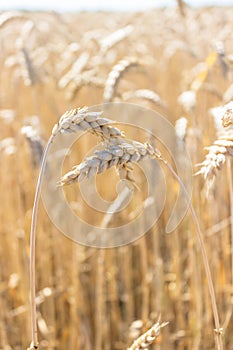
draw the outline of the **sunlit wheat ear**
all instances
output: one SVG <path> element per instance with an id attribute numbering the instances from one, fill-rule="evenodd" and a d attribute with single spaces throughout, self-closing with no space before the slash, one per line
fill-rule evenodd
<path id="1" fill-rule="evenodd" d="M 180 104 L 187 113 L 191 113 L 195 110 L 196 104 L 196 95 L 195 91 L 190 90 L 186 90 L 188 91 L 184 91 L 180 96 L 179 94 L 178 100 L 178 104 Z"/>
<path id="2" fill-rule="evenodd" d="M 226 156 L 233 156 L 233 126 L 232 128 L 233 120 L 233 104 L 232 102 L 224 106 L 216 108 L 219 115 L 215 116 L 222 120 L 222 124 L 226 129 L 222 128 L 218 124 L 217 126 L 219 129 L 218 134 L 218 138 L 211 146 L 204 148 L 208 150 L 208 154 L 206 155 L 205 160 L 201 163 L 197 164 L 201 169 L 195 174 L 197 175 L 201 174 L 206 182 L 206 186 L 207 192 L 211 187 L 218 172 L 222 167 L 226 161 Z"/>
<path id="3" fill-rule="evenodd" d="M 32 165 L 35 167 L 39 166 L 41 162 L 44 150 L 44 143 L 39 134 L 37 130 L 30 125 L 26 125 L 21 128 L 21 132 L 26 138 L 28 142 L 31 152 Z"/>
<path id="4" fill-rule="evenodd" d="M 176 120 L 175 125 L 175 132 L 176 136 L 179 141 L 184 141 L 186 137 L 187 133 L 187 129 L 188 123 L 187 119 L 184 117 L 180 117 L 180 118 Z"/>
<path id="5" fill-rule="evenodd" d="M 152 345 L 156 340 L 159 336 L 162 328 L 166 326 L 168 323 L 169 322 L 165 322 L 160 324 L 160 322 L 157 322 L 156 324 L 145 333 L 137 339 L 134 342 L 128 349 L 129 350 L 139 350 L 148 349 L 150 345 Z"/>
<path id="6" fill-rule="evenodd" d="M 108 169 L 114 166 L 118 169 L 120 177 L 128 180 L 133 181 L 132 170 L 132 163 L 138 163 L 146 157 L 157 158 L 160 156 L 160 153 L 154 149 L 151 145 L 138 142 L 130 140 L 120 139 L 116 142 L 112 142 L 112 141 L 104 143 L 104 149 L 95 151 L 93 155 L 84 159 L 84 161 L 62 177 L 58 183 L 59 186 L 68 185 L 75 182 L 79 182 L 83 180 L 91 177 L 97 174 L 104 172 L 104 170 Z"/>
<path id="7" fill-rule="evenodd" d="M 85 52 L 83 52 L 77 59 L 73 64 L 69 71 L 61 77 L 59 81 L 58 82 L 58 86 L 60 89 L 64 89 L 65 88 L 78 77 L 83 70 L 87 64 L 90 57 L 89 53 Z"/>
<path id="8" fill-rule="evenodd" d="M 166 108 L 167 107 L 166 104 L 160 97 L 157 93 L 149 89 L 136 89 L 138 90 L 130 91 L 126 91 L 126 92 L 122 94 L 121 98 L 125 101 L 128 101 L 134 98 L 143 99 L 151 102 L 155 104 Z"/>
<path id="9" fill-rule="evenodd" d="M 132 67 L 133 67 L 137 66 L 141 64 L 137 58 L 133 57 L 125 57 L 127 58 L 123 59 L 114 66 L 109 74 L 105 85 L 104 94 L 104 101 L 109 103 L 112 99 L 118 83 L 121 76 Z"/>
<path id="10" fill-rule="evenodd" d="M 87 107 L 80 108 L 82 109 L 77 108 L 69 111 L 63 114 L 58 123 L 54 127 L 52 133 L 54 136 L 58 133 L 74 133 L 78 131 L 87 131 L 93 134 L 100 136 L 104 140 L 111 138 L 124 137 L 124 134 L 117 128 L 110 125 L 110 124 L 115 123 L 111 120 L 106 118 L 101 117 L 104 112 L 93 112 L 89 111 Z"/>
<path id="11" fill-rule="evenodd" d="M 107 51 L 115 45 L 119 43 L 121 41 L 127 38 L 133 30 L 135 28 L 131 25 L 127 25 L 127 26 L 122 28 L 115 31 L 109 35 L 99 40 L 99 44 L 100 46 L 101 52 L 105 52 Z"/>
<path id="12" fill-rule="evenodd" d="M 230 102 L 224 106 L 224 112 L 222 118 L 222 125 L 225 127 L 229 127 L 227 126 L 233 125 L 233 101 Z"/>
<path id="13" fill-rule="evenodd" d="M 97 74 L 96 70 L 87 70 L 89 71 L 85 71 L 81 74 L 80 74 L 72 80 L 67 89 L 66 98 L 70 100 L 72 100 L 82 87 L 87 86 L 98 88 L 103 88 L 105 84 L 105 80 L 97 75 Z"/>

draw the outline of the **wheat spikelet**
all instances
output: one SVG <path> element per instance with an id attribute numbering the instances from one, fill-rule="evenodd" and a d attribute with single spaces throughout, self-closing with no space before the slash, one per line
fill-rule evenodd
<path id="1" fill-rule="evenodd" d="M 140 65 L 139 61 L 134 57 L 126 57 L 119 62 L 114 66 L 109 74 L 105 85 L 104 94 L 104 100 L 105 102 L 109 102 L 112 100 L 114 93 L 115 90 L 120 78 L 126 71 L 132 67 L 134 67 Z"/>
<path id="2" fill-rule="evenodd" d="M 227 126 L 233 125 L 233 101 L 230 102 L 224 106 L 224 109 L 222 117 L 222 123 L 224 127 L 229 127 Z"/>
<path id="3" fill-rule="evenodd" d="M 196 104 L 196 95 L 195 91 L 189 90 L 185 91 L 178 97 L 178 102 L 183 108 L 187 113 L 191 113 L 195 108 Z"/>
<path id="4" fill-rule="evenodd" d="M 122 94 L 122 99 L 125 101 L 127 101 L 133 98 L 135 98 L 144 99 L 154 103 L 154 104 L 164 106 L 165 108 L 165 103 L 163 102 L 158 94 L 153 91 L 149 89 L 137 89 L 139 90 L 132 91 L 128 91 Z"/>
<path id="5" fill-rule="evenodd" d="M 3 154 L 10 155 L 16 153 L 16 146 L 15 141 L 12 137 L 8 137 L 3 139 L 0 141 L 0 152 L 5 153 Z"/>
<path id="6" fill-rule="evenodd" d="M 187 133 L 187 128 L 188 122 L 186 118 L 184 117 L 180 117 L 180 118 L 176 120 L 175 125 L 175 132 L 178 139 L 179 140 L 184 141 Z"/>
<path id="7" fill-rule="evenodd" d="M 128 37 L 131 32 L 133 31 L 134 27 L 131 25 L 127 25 L 127 26 L 117 30 L 106 37 L 100 40 L 99 44 L 102 52 L 105 52 L 121 41 Z"/>
<path id="8" fill-rule="evenodd" d="M 128 349 L 129 350 L 143 350 L 148 349 L 149 346 L 154 343 L 156 339 L 160 334 L 161 328 L 165 327 L 168 323 L 166 322 L 160 324 L 160 322 L 158 322 L 145 333 L 137 339 L 134 342 Z"/>
<path id="9" fill-rule="evenodd" d="M 39 135 L 37 130 L 30 125 L 27 125 L 21 128 L 21 133 L 26 136 L 26 138 L 29 144 L 31 151 L 31 157 L 33 166 L 35 167 L 40 165 L 44 150 L 44 143 L 43 141 Z"/>
<path id="10" fill-rule="evenodd" d="M 55 135 L 59 132 L 64 133 L 73 133 L 79 131 L 88 131 L 94 134 L 99 136 L 103 139 L 122 137 L 124 137 L 123 133 L 117 128 L 110 125 L 113 121 L 109 119 L 101 117 L 104 112 L 93 112 L 89 111 L 87 107 L 78 108 L 68 111 L 62 115 L 58 123 L 53 128 L 52 134 Z"/>
<path id="11" fill-rule="evenodd" d="M 214 141 L 214 142 L 211 146 L 204 148 L 209 151 L 205 158 L 205 160 L 201 163 L 197 164 L 197 166 L 201 167 L 199 171 L 195 174 L 197 175 L 201 174 L 206 182 L 207 193 L 211 187 L 217 174 L 218 170 L 221 170 L 223 165 L 226 161 L 226 156 L 233 156 L 233 129 L 231 125 L 225 129 L 221 129 L 218 133 L 218 139 Z M 223 121 L 223 126 L 229 125 L 232 123 L 227 119 Z M 223 115 L 226 117 L 226 114 Z"/>
<path id="12" fill-rule="evenodd" d="M 69 83 L 76 79 L 76 78 L 82 71 L 85 67 L 89 59 L 89 53 L 85 52 L 83 52 L 73 64 L 70 70 L 64 75 L 62 77 L 59 81 L 58 83 L 58 87 L 61 89 L 62 89 L 66 88 Z"/>
<path id="13" fill-rule="evenodd" d="M 133 169 L 132 167 L 132 163 L 136 163 L 149 156 L 149 157 L 156 158 L 159 154 L 151 145 L 147 144 L 143 144 L 135 141 L 122 139 L 120 137 L 116 142 L 108 141 L 103 144 L 103 149 L 95 151 L 93 155 L 84 159 L 84 161 L 62 177 L 58 184 L 62 186 L 64 185 L 68 185 L 75 182 L 79 182 L 84 179 L 92 177 L 93 175 L 101 173 L 105 170 L 115 166 L 118 170 L 121 177 L 130 181 L 134 181 L 131 174 Z"/>
<path id="14" fill-rule="evenodd" d="M 202 175 L 205 181 L 206 194 L 208 195 L 209 191 L 213 184 L 219 170 L 221 170 L 226 161 L 226 156 L 233 156 L 233 101 L 223 106 L 212 108 L 210 111 L 214 118 L 218 137 L 211 146 L 205 147 L 206 150 L 208 150 L 208 154 L 206 155 L 205 160 L 197 165 L 201 169 L 194 175 Z"/>
<path id="15" fill-rule="evenodd" d="M 100 78 L 101 77 L 96 76 L 96 70 L 92 69 L 94 70 L 89 70 L 84 72 L 80 75 L 79 75 L 69 84 L 67 93 L 66 97 L 71 100 L 72 99 L 74 98 L 76 93 L 78 92 L 80 88 L 87 85 L 90 86 L 98 87 L 103 88 L 104 86 L 104 79 Z"/>
<path id="16" fill-rule="evenodd" d="M 16 112 L 14 110 L 10 109 L 0 109 L 0 120 L 6 123 L 7 124 L 11 124 L 14 120 L 16 116 Z"/>

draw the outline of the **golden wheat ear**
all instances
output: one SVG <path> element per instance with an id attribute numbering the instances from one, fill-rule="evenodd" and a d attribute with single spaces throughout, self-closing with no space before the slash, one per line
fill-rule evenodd
<path id="1" fill-rule="evenodd" d="M 159 336 L 161 332 L 161 329 L 167 325 L 168 325 L 168 322 L 167 322 L 162 323 L 158 322 L 152 326 L 148 331 L 135 340 L 133 344 L 127 349 L 130 350 L 141 350 L 146 349 L 156 341 L 156 340 Z"/>
<path id="2" fill-rule="evenodd" d="M 206 156 L 204 161 L 196 165 L 201 169 L 194 174 L 197 175 L 202 175 L 205 181 L 205 185 L 208 193 L 209 190 L 213 184 L 219 170 L 221 170 L 226 161 L 227 156 L 233 156 L 233 101 L 222 107 L 217 107 L 216 109 L 217 111 L 215 116 L 217 120 L 217 123 L 220 119 L 222 122 L 223 128 L 218 126 L 219 129 L 218 134 L 218 138 L 214 141 L 212 145 L 204 148 L 209 151 Z"/>
<path id="3" fill-rule="evenodd" d="M 132 175 L 132 163 L 137 163 L 141 161 L 146 157 L 156 158 L 156 150 L 152 146 L 148 144 L 144 144 L 131 140 L 119 138 L 117 140 L 109 141 L 104 143 L 104 149 L 95 151 L 92 155 L 88 157 L 80 164 L 76 166 L 70 171 L 63 176 L 58 182 L 58 186 L 62 186 L 71 184 L 75 182 L 80 182 L 104 171 L 114 166 L 118 169 L 120 177 L 130 181 L 134 182 Z"/>

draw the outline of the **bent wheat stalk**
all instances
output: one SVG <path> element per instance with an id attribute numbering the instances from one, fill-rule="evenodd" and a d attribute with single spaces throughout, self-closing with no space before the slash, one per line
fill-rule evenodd
<path id="1" fill-rule="evenodd" d="M 115 139 L 112 146 L 111 139 L 110 139 L 105 142 L 105 150 L 97 151 L 90 157 L 85 160 L 79 165 L 75 167 L 61 178 L 58 185 L 66 185 L 77 181 L 79 182 L 86 178 L 89 178 L 94 175 L 100 173 L 106 169 L 115 166 L 119 170 L 122 164 L 130 165 L 138 162 L 146 156 L 149 156 L 162 162 L 168 169 L 178 182 L 183 191 L 188 204 L 201 250 L 209 291 L 211 302 L 215 326 L 215 338 L 217 349 L 222 350 L 223 349 L 222 338 L 222 330 L 219 319 L 216 300 L 213 283 L 204 241 L 196 214 L 186 189 L 182 181 L 175 171 L 165 158 L 162 157 L 161 153 L 150 144 L 144 144 L 120 137 Z"/>

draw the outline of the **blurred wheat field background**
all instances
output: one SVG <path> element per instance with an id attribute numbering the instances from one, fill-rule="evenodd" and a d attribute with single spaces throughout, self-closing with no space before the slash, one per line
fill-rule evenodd
<path id="1" fill-rule="evenodd" d="M 33 202 L 40 161 L 53 126 L 65 111 L 75 107 L 91 106 L 105 102 L 125 102 L 134 103 L 162 114 L 177 128 L 177 153 L 180 136 L 184 140 L 193 164 L 193 174 L 199 170 L 195 165 L 204 161 L 206 153 L 204 147 L 212 145 L 217 138 L 218 107 L 233 100 L 232 50 L 233 8 L 217 8 L 195 9 L 181 7 L 160 9 L 142 13 L 80 13 L 0 12 L 0 40 L 1 47 L 0 64 L 0 155 L 1 159 L 0 182 L 1 204 L 0 236 L 0 350 L 27 349 L 31 335 L 29 301 L 29 235 Z M 200 250 L 189 212 L 174 232 L 166 235 L 165 228 L 177 191 L 177 183 L 166 174 L 167 194 L 165 207 L 156 225 L 141 238 L 129 245 L 113 249 L 97 249 L 76 244 L 59 232 L 50 220 L 42 204 L 39 209 L 36 250 L 37 309 L 40 349 L 124 350 L 159 319 L 168 323 L 150 349 L 183 350 L 214 349 L 214 326 L 210 300 Z M 193 203 L 203 232 L 214 284 L 225 349 L 233 349 L 232 331 L 233 291 L 232 217 L 233 203 L 231 157 L 217 174 L 212 186 L 200 176 L 193 177 Z M 78 146 L 72 150 L 64 165 L 67 170 L 81 162 L 87 152 L 97 141 L 85 134 Z M 109 201 L 116 197 L 114 185 L 118 180 L 113 170 L 97 177 L 100 194 Z M 87 218 L 90 214 L 79 197 L 79 186 L 74 184 L 65 191 L 73 208 Z M 118 223 L 124 223 L 135 211 L 144 198 L 143 181 L 140 172 L 135 174 L 143 191 L 137 192 L 135 200 L 125 213 L 117 217 Z M 94 225 L 104 218 L 96 213 L 90 217 Z M 135 136 L 141 142 L 144 136 L 139 134 Z"/>

